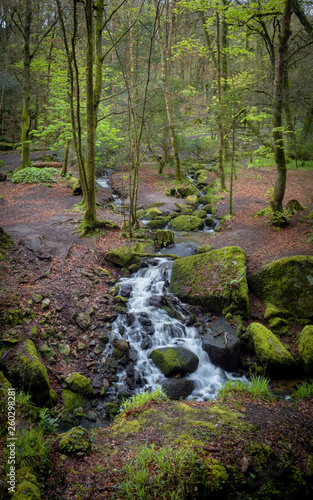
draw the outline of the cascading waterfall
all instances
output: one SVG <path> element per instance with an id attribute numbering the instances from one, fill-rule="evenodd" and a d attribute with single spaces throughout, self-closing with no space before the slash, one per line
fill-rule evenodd
<path id="1" fill-rule="evenodd" d="M 155 347 L 181 345 L 196 354 L 199 359 L 198 370 L 184 378 L 194 381 L 194 390 L 188 399 L 205 400 L 216 398 L 218 391 L 227 380 L 235 377 L 212 364 L 206 352 L 202 349 L 200 336 L 197 329 L 192 326 L 185 326 L 189 316 L 184 312 L 178 298 L 175 306 L 183 320 L 170 317 L 168 313 L 162 308 L 162 303 L 167 294 L 167 288 L 170 278 L 172 263 L 169 259 L 161 258 L 154 261 L 155 265 L 140 270 L 130 278 L 125 278 L 120 281 L 120 290 L 129 296 L 127 313 L 119 316 L 113 325 L 112 336 L 116 338 L 128 341 L 131 348 L 131 355 L 134 360 L 133 369 L 133 377 L 135 381 L 134 391 L 153 389 L 165 382 L 166 378 L 153 363 L 149 355 Z M 127 370 L 123 369 L 117 373 L 118 379 L 116 386 L 118 392 L 129 391 Z"/>
<path id="2" fill-rule="evenodd" d="M 153 264 L 146 268 L 141 269 L 129 278 L 122 278 L 119 283 L 120 293 L 128 299 L 126 314 L 120 314 L 112 326 L 112 339 L 122 339 L 129 342 L 131 364 L 126 368 L 119 367 L 116 377 L 115 389 L 111 388 L 111 396 L 117 396 L 122 393 L 138 392 L 144 390 L 154 390 L 168 380 L 153 363 L 149 355 L 156 347 L 181 345 L 198 356 L 199 362 L 197 370 L 184 378 L 192 380 L 194 385 L 194 390 L 188 398 L 201 401 L 215 399 L 219 390 L 228 380 L 237 378 L 212 364 L 207 354 L 202 348 L 202 342 L 198 330 L 193 326 L 187 326 L 188 320 L 188 314 L 178 299 L 174 297 L 179 319 L 173 318 L 163 309 L 164 303 L 164 298 L 169 297 L 168 288 L 173 262 L 167 258 L 162 257 L 162 249 L 159 258 L 154 259 Z M 177 244 L 170 248 L 171 253 L 181 256 L 187 256 L 197 252 L 197 248 L 210 233 L 214 232 L 213 228 L 205 225 L 203 231 L 175 234 Z M 97 180 L 99 184 L 111 190 L 116 207 L 121 205 L 121 200 L 112 192 L 107 175 Z M 113 349 L 112 345 L 107 348 L 104 354 L 109 357 Z M 215 228 L 220 222 L 215 219 Z M 213 217 L 211 213 L 207 216 Z"/>

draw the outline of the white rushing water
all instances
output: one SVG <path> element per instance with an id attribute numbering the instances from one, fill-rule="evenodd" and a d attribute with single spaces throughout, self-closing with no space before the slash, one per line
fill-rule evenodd
<path id="1" fill-rule="evenodd" d="M 188 399 L 201 400 L 215 399 L 218 391 L 227 380 L 236 378 L 212 364 L 206 352 L 202 349 L 200 336 L 196 328 L 192 326 L 185 326 L 185 321 L 189 316 L 180 309 L 180 302 L 176 299 L 175 306 L 183 317 L 183 321 L 170 317 L 162 307 L 162 298 L 166 295 L 172 267 L 172 262 L 165 258 L 155 259 L 155 265 L 140 270 L 130 278 L 125 278 L 120 281 L 120 290 L 128 290 L 129 296 L 127 314 L 120 315 L 114 323 L 112 333 L 115 338 L 127 340 L 137 358 L 134 363 L 135 378 L 138 384 L 136 391 L 152 389 L 153 390 L 167 380 L 149 358 L 149 354 L 155 347 L 181 345 L 196 354 L 200 360 L 196 372 L 184 377 L 194 382 L 194 390 Z M 117 385 L 118 391 L 129 390 L 126 384 L 127 374 L 124 370 L 117 373 L 119 379 Z"/>

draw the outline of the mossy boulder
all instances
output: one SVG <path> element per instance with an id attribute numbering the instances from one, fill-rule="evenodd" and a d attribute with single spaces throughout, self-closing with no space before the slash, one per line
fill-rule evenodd
<path id="1" fill-rule="evenodd" d="M 265 369 L 267 374 L 271 376 L 284 376 L 291 375 L 296 365 L 296 363 L 293 357 L 276 336 L 268 329 L 260 323 L 255 322 L 249 325 L 246 332 L 243 337 L 249 343 L 250 347 L 254 350 L 260 365 Z"/>
<path id="2" fill-rule="evenodd" d="M 144 214 L 144 218 L 146 218 L 150 220 L 156 219 L 156 218 L 161 216 L 163 215 L 161 211 L 156 208 L 150 208 L 146 210 L 145 210 Z"/>
<path id="3" fill-rule="evenodd" d="M 72 176 L 69 180 L 67 184 L 67 187 L 71 188 L 73 196 L 75 196 L 82 195 L 83 193 L 79 178 Z"/>
<path id="4" fill-rule="evenodd" d="M 197 368 L 199 363 L 198 357 L 193 353 L 187 349 L 181 346 L 176 346 L 174 347 L 161 347 L 153 350 L 150 355 L 153 362 L 160 370 L 166 377 L 173 377 L 177 375 L 183 375 L 194 372 Z"/>
<path id="5" fill-rule="evenodd" d="M 280 259 L 264 266 L 256 273 L 249 278 L 249 285 L 252 291 L 262 300 L 272 303 L 289 311 L 290 315 L 300 318 L 309 318 L 313 316 L 313 256 L 295 256 Z"/>
<path id="6" fill-rule="evenodd" d="M 169 227 L 175 231 L 197 231 L 203 228 L 204 224 L 202 219 L 201 218 L 190 215 L 181 215 L 171 220 L 170 224 L 169 222 Z"/>
<path id="7" fill-rule="evenodd" d="M 296 199 L 292 199 L 288 201 L 286 205 L 286 209 L 288 210 L 291 215 L 293 215 L 299 211 L 303 211 L 305 209 Z"/>
<path id="8" fill-rule="evenodd" d="M 187 203 L 193 207 L 197 207 L 199 203 L 198 204 L 198 199 L 196 195 L 190 195 L 186 197 L 186 199 Z"/>
<path id="9" fill-rule="evenodd" d="M 92 443 L 91 438 L 87 430 L 79 426 L 80 427 L 74 427 L 67 432 L 60 435 L 59 450 L 63 453 L 70 455 L 78 456 L 82 456 L 90 452 L 92 447 Z"/>
<path id="10" fill-rule="evenodd" d="M 153 230 L 156 229 L 162 229 L 167 225 L 170 220 L 170 217 L 160 216 L 158 216 L 158 217 L 152 220 L 149 220 L 149 222 L 147 224 L 148 227 Z"/>
<path id="11" fill-rule="evenodd" d="M 208 170 L 204 169 L 200 169 L 195 173 L 195 177 L 198 185 L 201 186 L 207 186 L 213 184 L 216 180 L 218 175 L 214 172 L 209 172 Z"/>
<path id="12" fill-rule="evenodd" d="M 79 373 L 75 372 L 66 377 L 65 381 L 67 388 L 76 393 L 82 395 L 86 397 L 92 396 L 93 392 L 92 383 L 90 379 Z"/>
<path id="13" fill-rule="evenodd" d="M 13 385 L 22 389 L 25 393 L 29 393 L 34 403 L 39 406 L 49 406 L 55 399 L 54 393 L 51 389 L 46 367 L 44 365 L 39 358 L 36 347 L 33 341 L 29 339 L 19 344 L 16 349 L 9 349 L 1 353 L 0 364 L 3 369 L 5 374 Z"/>
<path id="14" fill-rule="evenodd" d="M 173 267 L 171 276 L 170 291 L 176 295 L 183 301 L 192 304 L 197 304 L 205 306 L 210 310 L 219 313 L 227 313 L 238 314 L 244 317 L 248 317 L 249 311 L 249 302 L 248 289 L 246 275 L 246 256 L 244 251 L 239 247 L 234 246 L 232 247 L 226 247 L 197 255 L 182 258 L 175 261 Z"/>
<path id="15" fill-rule="evenodd" d="M 29 467 L 23 467 L 17 471 L 16 478 L 16 483 L 17 485 L 15 493 L 10 497 L 13 500 L 41 500 L 40 486 L 35 475 L 34 475 Z"/>
<path id="16" fill-rule="evenodd" d="M 110 251 L 106 255 L 106 260 L 115 264 L 120 267 L 128 267 L 139 262 L 140 258 L 138 255 L 139 254 L 148 252 L 154 249 L 153 241 L 149 239 L 144 241 L 139 241 L 134 245 L 131 246 L 129 245 L 118 247 Z"/>
<path id="17" fill-rule="evenodd" d="M 207 214 L 205 210 L 197 210 L 195 211 L 194 211 L 193 215 L 197 217 L 202 218 L 202 219 L 207 217 Z"/>
<path id="18" fill-rule="evenodd" d="M 187 198 L 187 196 L 191 195 L 195 195 L 198 197 L 200 196 L 200 192 L 198 188 L 192 183 L 191 182 L 187 184 L 169 188 L 166 190 L 165 194 L 172 197 L 181 198 Z"/>
<path id="19" fill-rule="evenodd" d="M 299 336 L 298 343 L 299 354 L 303 365 L 304 373 L 309 376 L 313 376 L 313 325 L 306 325 L 302 331 Z"/>
<path id="20" fill-rule="evenodd" d="M 85 408 L 88 402 L 87 398 L 84 396 L 80 394 L 78 394 L 69 389 L 63 389 L 62 394 L 62 396 L 64 407 L 66 411 L 71 413 L 78 408 Z"/>
<path id="21" fill-rule="evenodd" d="M 156 242 L 159 247 L 166 247 L 170 245 L 175 243 L 174 232 L 169 230 L 156 230 L 154 238 L 155 244 Z"/>

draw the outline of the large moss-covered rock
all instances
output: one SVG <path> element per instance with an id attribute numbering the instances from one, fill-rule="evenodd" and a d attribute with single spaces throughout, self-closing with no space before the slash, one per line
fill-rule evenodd
<path id="1" fill-rule="evenodd" d="M 5 374 L 13 385 L 22 389 L 25 393 L 29 393 L 34 403 L 39 406 L 48 405 L 55 400 L 54 392 L 51 390 L 48 376 L 46 368 L 39 358 L 34 342 L 29 339 L 20 343 L 16 349 L 9 349 L 1 353 L 0 363 Z"/>
<path id="2" fill-rule="evenodd" d="M 246 332 L 243 337 L 245 339 L 249 341 L 250 346 L 254 349 L 260 365 L 265 368 L 267 374 L 271 376 L 282 376 L 291 375 L 292 371 L 297 364 L 292 356 L 277 337 L 268 329 L 260 323 L 255 322 L 249 325 Z"/>
<path id="3" fill-rule="evenodd" d="M 273 262 L 262 267 L 260 271 L 256 273 L 249 278 L 249 284 L 251 288 L 260 299 L 271 303 L 288 310 L 290 314 L 300 318 L 308 318 L 313 316 L 313 256 L 295 256 L 280 259 Z"/>
<path id="4" fill-rule="evenodd" d="M 303 364 L 303 368 L 306 375 L 313 376 L 313 325 L 307 325 L 302 331 L 299 336 L 298 343 L 299 354 L 301 358 Z"/>
<path id="5" fill-rule="evenodd" d="M 166 195 L 178 198 L 187 198 L 187 196 L 191 195 L 195 195 L 198 197 L 200 196 L 200 192 L 198 188 L 192 183 L 188 183 L 188 184 L 170 188 L 166 190 Z"/>
<path id="6" fill-rule="evenodd" d="M 152 220 L 150 220 L 148 221 L 147 226 L 151 229 L 162 229 L 167 225 L 171 218 L 169 217 L 163 216 L 159 216 Z"/>
<path id="7" fill-rule="evenodd" d="M 235 313 L 247 318 L 249 311 L 249 304 L 248 289 L 246 275 L 246 256 L 244 251 L 239 247 L 226 247 L 197 255 L 181 258 L 174 262 L 171 278 L 170 291 L 176 295 L 185 302 L 192 304 L 197 304 L 205 306 L 210 310 L 220 313 L 221 311 Z"/>
<path id="8" fill-rule="evenodd" d="M 153 350 L 150 356 L 153 362 L 160 370 L 166 377 L 172 377 L 178 375 L 183 375 L 194 372 L 197 368 L 199 363 L 198 357 L 193 353 L 187 349 L 181 346 L 176 346 L 174 347 L 163 347 Z"/>
<path id="9" fill-rule="evenodd" d="M 169 222 L 169 227 L 175 231 L 196 231 L 202 229 L 204 225 L 203 221 L 201 218 L 190 215 L 181 215 L 171 220 L 170 224 Z"/>
<path id="10" fill-rule="evenodd" d="M 156 208 L 152 207 L 154 208 L 150 208 L 144 211 L 144 217 L 150 220 L 156 219 L 156 218 L 161 216 L 163 215 L 161 211 Z"/>
<path id="11" fill-rule="evenodd" d="M 161 247 L 166 247 L 170 245 L 175 243 L 174 235 L 174 231 L 164 230 L 158 230 L 155 232 L 154 241 Z"/>
<path id="12" fill-rule="evenodd" d="M 139 262 L 140 258 L 137 254 L 148 252 L 154 249 L 153 240 L 147 240 L 145 241 L 138 241 L 135 245 L 129 246 L 124 246 L 118 247 L 110 251 L 106 255 L 106 260 L 107 260 L 121 267 L 128 267 Z"/>
<path id="13" fill-rule="evenodd" d="M 81 427 L 74 427 L 67 432 L 60 435 L 61 439 L 59 443 L 59 448 L 61 452 L 70 455 L 81 456 L 87 453 L 90 453 L 92 445 L 90 436 L 87 430 Z"/>
<path id="14" fill-rule="evenodd" d="M 79 373 L 75 372 L 71 374 L 65 379 L 66 386 L 72 391 L 78 394 L 80 394 L 86 397 L 91 396 L 92 396 L 93 392 L 92 384 L 91 380 Z"/>

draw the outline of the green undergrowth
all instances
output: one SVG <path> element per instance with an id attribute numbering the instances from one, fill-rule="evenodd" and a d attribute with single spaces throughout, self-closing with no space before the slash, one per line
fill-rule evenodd
<path id="1" fill-rule="evenodd" d="M 180 500 L 186 498 L 208 498 L 209 489 L 222 489 L 223 483 L 227 477 L 227 473 L 224 467 L 211 460 L 200 458 L 198 453 L 193 449 L 185 445 L 177 448 L 168 445 L 158 449 L 153 443 L 150 447 L 146 445 L 142 446 L 132 460 L 125 467 L 125 479 L 121 484 L 119 489 L 124 498 L 144 500 L 150 498 L 155 498 L 165 500 Z M 216 484 L 210 479 L 210 468 L 218 477 Z"/>
<path id="2" fill-rule="evenodd" d="M 272 400 L 273 396 L 271 392 L 269 387 L 270 379 L 260 376 L 251 375 L 251 381 L 247 382 L 236 380 L 229 380 L 219 391 L 218 395 L 219 399 L 223 400 L 227 395 L 231 395 L 235 393 L 248 393 L 252 395 L 255 399 L 268 400 Z"/>
<path id="3" fill-rule="evenodd" d="M 58 170 L 54 168 L 44 168 L 28 167 L 30 168 L 25 168 L 21 170 L 16 171 L 13 175 L 11 181 L 13 183 L 23 183 L 21 184 L 30 183 L 56 183 L 56 175 L 58 174 Z"/>
<path id="4" fill-rule="evenodd" d="M 302 399 L 306 399 L 313 396 L 313 382 L 309 382 L 305 381 L 298 385 L 295 391 L 292 396 L 294 400 L 295 399 L 298 400 Z"/>
<path id="5" fill-rule="evenodd" d="M 123 401 L 121 405 L 120 410 L 117 417 L 122 417 L 125 413 L 131 410 L 142 408 L 144 406 L 148 403 L 153 401 L 156 402 L 162 402 L 168 400 L 166 395 L 159 386 L 155 391 L 151 392 L 145 391 L 134 395 L 130 398 Z"/>

